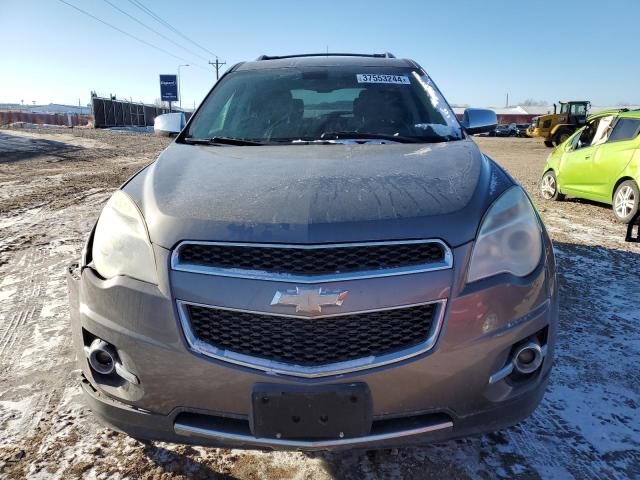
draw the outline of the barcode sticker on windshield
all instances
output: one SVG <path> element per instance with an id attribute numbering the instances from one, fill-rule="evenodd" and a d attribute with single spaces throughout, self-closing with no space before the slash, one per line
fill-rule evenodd
<path id="1" fill-rule="evenodd" d="M 373 74 L 357 74 L 357 83 L 373 83 L 396 84 L 404 84 L 409 85 L 410 81 L 407 76 L 397 75 Z"/>

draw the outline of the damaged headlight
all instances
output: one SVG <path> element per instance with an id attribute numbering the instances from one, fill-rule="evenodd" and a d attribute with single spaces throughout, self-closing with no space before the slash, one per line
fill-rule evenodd
<path id="1" fill-rule="evenodd" d="M 529 199 L 520 186 L 515 186 L 503 193 L 489 208 L 483 219 L 478 236 L 474 245 L 468 275 L 468 283 L 502 273 L 509 273 L 519 277 L 523 277 L 531 273 L 539 264 L 542 253 L 542 244 L 541 229 L 537 216 Z"/>
<path id="2" fill-rule="evenodd" d="M 125 192 L 118 190 L 110 198 L 102 212 L 96 226 L 93 243 L 92 255 L 95 268 L 102 277 L 109 278 L 122 275 L 147 282 L 157 284 L 157 277 L 155 260 L 146 225 L 142 215 L 134 201 Z"/>

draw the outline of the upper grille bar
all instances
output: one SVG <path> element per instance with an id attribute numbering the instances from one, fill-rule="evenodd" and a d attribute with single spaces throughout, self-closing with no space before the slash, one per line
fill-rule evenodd
<path id="1" fill-rule="evenodd" d="M 190 241 L 181 242 L 172 253 L 171 264 L 173 270 L 222 276 L 255 279 L 289 281 L 299 283 L 314 283 L 400 275 L 453 268 L 453 256 L 448 246 L 439 239 L 306 245 L 292 244 L 278 244 Z"/>

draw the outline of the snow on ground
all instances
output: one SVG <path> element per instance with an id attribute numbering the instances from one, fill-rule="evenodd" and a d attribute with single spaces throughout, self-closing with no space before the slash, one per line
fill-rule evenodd
<path id="1" fill-rule="evenodd" d="M 78 257 L 83 241 L 111 190 L 166 146 L 167 139 L 116 132 L 89 131 L 47 135 L 51 153 L 43 142 L 35 142 L 33 153 L 22 135 L 9 162 L 2 162 L 2 149 L 13 142 L 0 132 L 0 478 L 245 478 L 327 479 L 332 478 L 442 478 L 463 479 L 528 478 L 561 479 L 640 478 L 640 373 L 636 365 L 640 352 L 640 316 L 638 306 L 640 294 L 640 246 L 623 243 L 624 229 L 613 221 L 607 207 L 586 202 L 543 203 L 535 193 L 539 170 L 548 152 L 533 140 L 505 139 L 480 139 L 483 148 L 522 182 L 536 200 L 555 243 L 561 300 L 560 323 L 555 364 L 545 398 L 531 417 L 515 427 L 487 435 L 421 447 L 379 451 L 313 454 L 215 449 L 157 443 L 144 444 L 100 425 L 83 405 L 71 347 L 64 270 L 67 264 Z"/>
<path id="2" fill-rule="evenodd" d="M 124 126 L 122 127 L 110 127 L 109 130 L 116 132 L 123 132 L 144 133 L 154 133 L 154 126 Z"/>

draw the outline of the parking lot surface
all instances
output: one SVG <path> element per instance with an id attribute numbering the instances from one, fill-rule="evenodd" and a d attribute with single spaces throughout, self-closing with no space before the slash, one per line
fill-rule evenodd
<path id="1" fill-rule="evenodd" d="M 0 478 L 279 478 L 315 479 L 330 478 L 544 478 L 640 478 L 640 469 L 640 337 L 640 244 L 624 243 L 625 228 L 614 221 L 609 207 L 584 201 L 546 202 L 537 194 L 537 182 L 549 150 L 537 139 L 477 138 L 481 147 L 525 186 L 539 209 L 555 244 L 559 273 L 561 304 L 557 357 L 546 396 L 534 415 L 516 427 L 491 434 L 438 444 L 393 450 L 309 454 L 201 448 L 158 443 L 144 444 L 100 425 L 82 403 L 70 336 L 64 267 L 77 258 L 85 238 L 111 192 L 131 174 L 155 158 L 170 140 L 145 134 L 75 129 L 36 131 L 0 130 Z"/>

